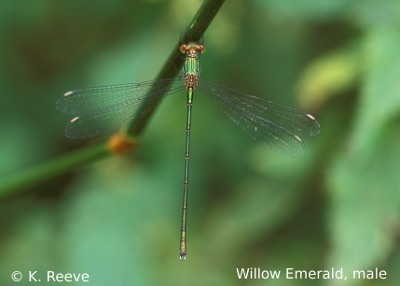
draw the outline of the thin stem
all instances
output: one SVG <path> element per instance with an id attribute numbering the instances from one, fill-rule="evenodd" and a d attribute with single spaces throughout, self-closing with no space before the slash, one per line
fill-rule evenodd
<path id="1" fill-rule="evenodd" d="M 0 197 L 4 197 L 18 190 L 22 190 L 28 187 L 32 187 L 49 179 L 57 176 L 66 172 L 66 171 L 82 165 L 83 162 L 88 163 L 99 159 L 110 153 L 106 143 L 103 143 L 92 145 L 63 155 L 53 160 L 30 168 L 11 176 L 1 179 L 0 186 Z"/>

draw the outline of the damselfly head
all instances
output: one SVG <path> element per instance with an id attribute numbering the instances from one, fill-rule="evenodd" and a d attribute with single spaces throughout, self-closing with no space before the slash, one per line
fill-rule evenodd
<path id="1" fill-rule="evenodd" d="M 192 42 L 185 44 L 181 44 L 180 48 L 180 52 L 189 56 L 195 56 L 199 53 L 203 53 L 205 51 L 205 47 L 203 44 L 199 44 Z"/>

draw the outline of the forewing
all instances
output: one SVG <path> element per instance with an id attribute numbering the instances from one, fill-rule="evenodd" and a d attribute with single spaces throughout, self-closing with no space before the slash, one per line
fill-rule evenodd
<path id="1" fill-rule="evenodd" d="M 134 119 L 139 117 L 149 112 L 160 99 L 161 96 L 173 93 L 185 87 L 181 79 L 163 79 L 163 80 L 99 87 L 71 91 L 66 93 L 57 103 L 57 108 L 63 112 L 71 114 L 75 116 L 66 127 L 65 132 L 66 136 L 72 138 L 83 138 L 90 137 L 102 134 L 108 134 L 115 132 L 129 123 Z"/>
<path id="2" fill-rule="evenodd" d="M 306 150 L 303 142 L 300 136 L 314 136 L 319 134 L 319 125 L 315 118 L 308 114 L 296 109 L 274 103 L 255 96 L 245 94 L 235 90 L 207 81 L 201 80 L 199 87 L 203 94 L 210 96 L 214 100 L 225 115 L 237 126 L 248 134 L 255 140 L 267 145 L 278 152 L 294 156 L 302 156 Z"/>

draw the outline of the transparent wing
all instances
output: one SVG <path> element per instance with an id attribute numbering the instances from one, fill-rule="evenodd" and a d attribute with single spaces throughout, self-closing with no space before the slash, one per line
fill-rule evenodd
<path id="1" fill-rule="evenodd" d="M 103 134 L 108 134 L 115 132 L 129 123 L 134 119 L 139 117 L 149 112 L 160 99 L 160 96 L 173 93 L 185 87 L 182 79 L 163 79 L 161 80 L 127 84 L 106 86 L 70 91 L 64 94 L 57 102 L 57 108 L 64 112 L 75 116 L 68 124 L 65 129 L 66 136 L 72 138 L 85 138 Z"/>
<path id="2" fill-rule="evenodd" d="M 199 88 L 205 95 L 209 96 L 216 102 L 223 113 L 237 126 L 244 131 L 255 140 L 267 145 L 278 152 L 293 156 L 302 156 L 305 151 L 305 146 L 300 136 L 314 136 L 319 134 L 320 130 L 319 123 L 311 115 L 296 109 L 274 103 L 255 96 L 245 94 L 236 90 L 232 89 L 204 80 L 200 80 Z"/>

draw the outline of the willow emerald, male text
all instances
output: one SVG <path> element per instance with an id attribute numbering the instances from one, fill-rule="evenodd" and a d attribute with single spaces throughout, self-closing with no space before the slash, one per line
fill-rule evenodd
<path id="1" fill-rule="evenodd" d="M 343 268 L 333 268 L 322 270 L 302 270 L 289 267 L 283 270 L 272 270 L 253 267 L 255 268 L 236 268 L 236 271 L 238 279 L 251 280 L 272 280 L 276 279 L 297 280 L 301 280 L 305 279 L 312 280 L 345 280 L 349 279 L 358 280 L 374 280 L 372 279 L 385 280 L 387 277 L 387 272 L 378 268 L 367 270 L 353 270 L 348 272 L 343 270 Z"/>

